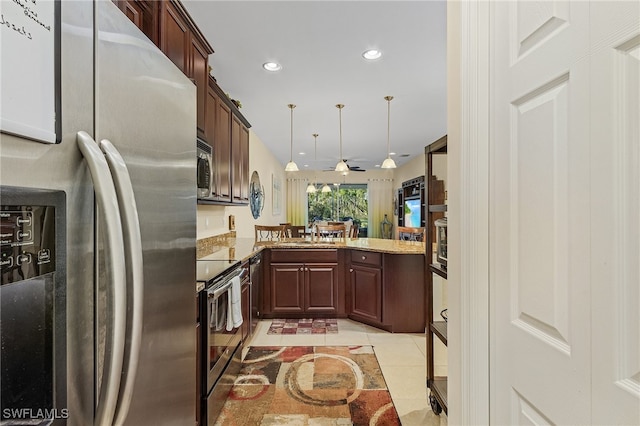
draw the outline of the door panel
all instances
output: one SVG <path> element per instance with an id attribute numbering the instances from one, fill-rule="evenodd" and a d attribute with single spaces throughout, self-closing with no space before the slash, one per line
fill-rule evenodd
<path id="1" fill-rule="evenodd" d="M 588 255 L 588 186 L 588 129 L 582 124 L 588 115 L 588 63 L 584 58 L 588 50 L 588 4 L 575 2 L 499 2 L 494 5 L 495 26 L 494 31 L 495 100 L 492 108 L 494 123 L 491 225 L 494 229 L 491 253 L 495 348 L 492 363 L 496 367 L 492 380 L 493 424 L 547 423 L 589 423 L 590 391 L 590 340 L 588 270 L 584 265 Z"/>
<path id="2" fill-rule="evenodd" d="M 304 278 L 303 264 L 271 264 L 271 311 L 275 313 L 290 313 L 303 312 L 303 287 L 302 282 Z"/>
<path id="3" fill-rule="evenodd" d="M 597 173 L 592 174 L 591 227 L 592 247 L 591 255 L 593 330 L 592 354 L 593 358 L 593 424 L 640 424 L 640 317 L 638 311 L 640 304 L 640 268 L 637 263 L 640 256 L 640 222 L 637 215 L 640 210 L 640 135 L 638 119 L 640 112 L 640 3 L 627 1 L 613 9 L 609 3 L 593 3 L 591 11 L 593 57 L 591 61 L 592 85 L 591 116 L 598 120 L 591 120 L 591 166 Z"/>
<path id="4" fill-rule="evenodd" d="M 306 277 L 305 282 L 305 312 L 337 313 L 337 298 L 338 268 L 337 264 L 331 265 L 321 265 L 305 264 Z"/>

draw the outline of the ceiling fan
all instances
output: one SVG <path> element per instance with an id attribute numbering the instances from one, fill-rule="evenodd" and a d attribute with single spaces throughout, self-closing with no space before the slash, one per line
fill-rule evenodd
<path id="1" fill-rule="evenodd" d="M 366 170 L 367 169 L 363 169 L 359 166 L 353 166 L 348 163 L 348 160 L 344 159 L 342 160 L 346 163 L 349 170 L 349 171 L 358 172 L 365 172 Z M 329 169 L 325 169 L 322 171 L 335 171 L 335 169 L 331 168 Z"/>

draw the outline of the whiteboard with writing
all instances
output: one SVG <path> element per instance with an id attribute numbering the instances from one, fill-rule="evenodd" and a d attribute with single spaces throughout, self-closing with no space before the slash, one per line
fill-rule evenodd
<path id="1" fill-rule="evenodd" d="M 0 88 L 1 92 L 0 119 L 0 131 L 47 143 L 55 143 L 59 140 L 56 130 L 56 108 L 60 101 L 56 102 L 56 39 L 55 34 L 56 0 L 0 0 Z"/>

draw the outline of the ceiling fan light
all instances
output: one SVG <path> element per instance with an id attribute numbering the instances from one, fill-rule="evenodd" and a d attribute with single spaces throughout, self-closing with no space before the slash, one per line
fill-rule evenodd
<path id="1" fill-rule="evenodd" d="M 299 171 L 299 169 L 296 163 L 292 161 L 286 164 L 285 171 L 290 172 L 294 172 Z"/>
<path id="2" fill-rule="evenodd" d="M 389 157 L 387 158 L 386 158 L 380 167 L 384 169 L 391 169 L 396 168 L 396 165 L 393 159 Z"/>
<path id="3" fill-rule="evenodd" d="M 321 192 L 326 193 L 331 192 L 331 187 L 329 185 L 325 183 L 321 190 Z"/>
<path id="4" fill-rule="evenodd" d="M 340 160 L 342 161 L 338 162 L 335 168 L 335 171 L 338 172 L 347 172 L 349 171 L 349 167 L 347 165 L 344 161 L 345 160 Z"/>

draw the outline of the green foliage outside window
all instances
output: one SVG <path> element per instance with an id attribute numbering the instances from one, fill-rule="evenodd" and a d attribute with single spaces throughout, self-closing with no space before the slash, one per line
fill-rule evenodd
<path id="1" fill-rule="evenodd" d="M 341 185 L 337 191 L 335 185 L 330 192 L 325 193 L 318 191 L 313 194 L 308 194 L 308 217 L 310 222 L 317 220 L 325 220 L 330 221 L 350 218 L 362 228 L 366 228 L 368 221 L 368 211 L 367 188 L 366 184 L 354 185 Z"/>

